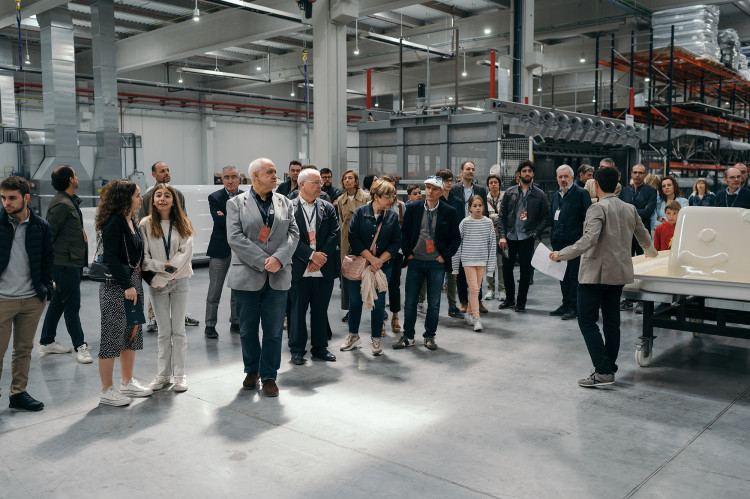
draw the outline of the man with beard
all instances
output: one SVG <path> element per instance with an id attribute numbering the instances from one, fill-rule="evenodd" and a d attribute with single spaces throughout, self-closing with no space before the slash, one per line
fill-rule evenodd
<path id="1" fill-rule="evenodd" d="M 297 191 L 299 187 L 298 182 L 298 177 L 302 168 L 301 161 L 293 160 L 289 162 L 288 179 L 277 188 L 276 192 L 289 198 L 292 192 Z"/>
<path id="2" fill-rule="evenodd" d="M 503 276 L 506 292 L 506 299 L 498 305 L 499 310 L 514 307 L 516 312 L 524 312 L 526 304 L 531 272 L 531 261 L 535 246 L 535 240 L 541 237 L 542 232 L 549 222 L 550 216 L 549 202 L 543 191 L 531 183 L 536 169 L 534 163 L 525 159 L 518 165 L 519 183 L 507 189 L 501 203 L 501 210 L 497 225 L 499 238 L 498 245 L 503 251 Z M 515 296 L 515 282 L 513 274 L 514 264 L 518 255 L 520 269 L 520 280 L 517 300 Z"/>
<path id="3" fill-rule="evenodd" d="M 321 190 L 327 194 L 331 201 L 334 206 L 337 205 L 337 201 L 339 196 L 344 192 L 332 185 L 332 171 L 328 168 L 322 168 L 320 172 L 322 184 L 323 184 Z"/>

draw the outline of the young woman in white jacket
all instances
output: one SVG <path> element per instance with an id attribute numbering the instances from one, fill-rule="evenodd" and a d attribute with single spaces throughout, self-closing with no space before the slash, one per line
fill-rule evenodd
<path id="1" fill-rule="evenodd" d="M 461 234 L 461 243 L 453 259 L 452 265 L 454 274 L 458 273 L 459 266 L 463 266 L 466 276 L 469 294 L 469 303 L 465 315 L 466 324 L 473 326 L 474 331 L 482 331 L 482 325 L 479 314 L 479 297 L 480 287 L 485 270 L 488 275 L 493 275 L 496 267 L 496 238 L 494 226 L 490 218 L 483 216 L 484 206 L 484 199 L 477 194 L 469 198 L 470 215 L 462 220 L 459 225 L 459 230 Z"/>
<path id="2" fill-rule="evenodd" d="M 159 390 L 171 382 L 171 377 L 174 376 L 174 391 L 179 392 L 187 391 L 187 382 L 185 373 L 186 345 L 185 319 L 189 290 L 189 277 L 193 275 L 192 262 L 194 229 L 177 201 L 177 192 L 167 184 L 157 184 L 154 189 L 151 204 L 150 215 L 142 219 L 139 226 L 144 246 L 143 270 L 155 273 L 150 283 L 150 295 L 158 328 L 158 346 L 157 375 L 149 387 L 153 390 Z"/>

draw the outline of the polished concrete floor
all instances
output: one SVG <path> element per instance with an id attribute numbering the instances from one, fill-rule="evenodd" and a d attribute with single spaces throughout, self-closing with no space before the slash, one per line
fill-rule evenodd
<path id="1" fill-rule="evenodd" d="M 124 408 L 98 406 L 99 381 L 97 364 L 79 365 L 71 355 L 33 356 L 28 392 L 47 404 L 41 413 L 24 413 L 7 408 L 10 352 L 6 356 L 0 387 L 0 497 L 263 497 L 522 497 L 618 498 L 627 497 L 750 497 L 750 341 L 658 330 L 653 365 L 643 369 L 634 364 L 634 348 L 641 322 L 640 316 L 625 312 L 618 381 L 612 388 L 580 389 L 575 381 L 588 373 L 591 365 L 576 323 L 548 317 L 547 312 L 558 305 L 559 287 L 538 272 L 525 315 L 497 310 L 494 301 L 483 333 L 475 333 L 447 316 L 444 296 L 435 353 L 420 346 L 404 351 L 386 350 L 384 357 L 372 358 L 368 341 L 360 351 L 338 352 L 344 332 L 336 289 L 330 309 L 337 363 L 307 361 L 305 366 L 292 366 L 285 347 L 279 376 L 280 396 L 271 400 L 254 391 L 244 391 L 239 339 L 222 322 L 219 340 L 204 340 L 203 326 L 188 328 L 188 392 L 178 394 L 167 388 Z M 93 354 L 98 353 L 99 313 L 97 285 L 84 281 L 82 319 Z M 156 335 L 146 335 L 144 348 L 136 357 L 136 377 L 149 383 L 156 369 Z M 202 267 L 193 278 L 189 314 L 202 321 L 208 268 Z M 57 337 L 68 346 L 71 341 L 62 323 Z M 228 317 L 228 299 L 221 306 L 221 318 Z"/>

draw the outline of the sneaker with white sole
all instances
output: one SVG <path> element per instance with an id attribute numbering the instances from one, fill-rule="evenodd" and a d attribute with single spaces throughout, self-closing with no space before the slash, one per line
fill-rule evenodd
<path id="1" fill-rule="evenodd" d="M 466 313 L 464 316 L 465 321 L 466 325 L 471 326 L 475 325 L 474 324 L 474 320 L 475 320 L 473 315 L 469 313 Z"/>
<path id="2" fill-rule="evenodd" d="M 495 294 L 494 291 L 489 291 L 485 294 L 484 299 L 486 301 L 492 300 L 495 298 Z"/>
<path id="3" fill-rule="evenodd" d="M 348 351 L 354 349 L 356 345 L 360 343 L 360 336 L 357 334 L 351 334 L 350 332 L 344 342 L 340 347 L 340 351 Z"/>
<path id="4" fill-rule="evenodd" d="M 482 331 L 483 326 L 480 318 L 479 317 L 475 317 L 477 318 L 474 318 L 473 326 L 473 330 L 476 332 L 478 332 Z"/>
<path id="5" fill-rule="evenodd" d="M 79 346 L 77 350 L 76 357 L 78 362 L 84 364 L 88 364 L 94 362 L 87 346 L 88 345 L 84 344 Z"/>
<path id="6" fill-rule="evenodd" d="M 372 355 L 374 356 L 378 356 L 382 354 L 383 353 L 382 344 L 381 338 L 377 338 L 373 337 L 372 340 Z"/>
<path id="7" fill-rule="evenodd" d="M 156 376 L 152 382 L 150 383 L 148 388 L 152 390 L 152 391 L 156 391 L 162 389 L 166 385 L 170 384 L 170 376 Z"/>
<path id="8" fill-rule="evenodd" d="M 52 354 L 63 354 L 72 352 L 72 348 L 63 346 L 57 340 L 47 345 L 40 345 L 39 350 L 40 355 Z"/>
<path id="9" fill-rule="evenodd" d="M 422 302 L 417 304 L 417 312 L 421 314 L 426 314 L 427 310 L 427 305 L 424 303 Z"/>
<path id="10" fill-rule="evenodd" d="M 614 384 L 615 380 L 615 376 L 613 373 L 607 374 L 603 374 L 597 373 L 593 371 L 588 378 L 580 379 L 578 382 L 579 386 L 584 387 L 593 387 L 606 385 L 610 385 Z"/>
<path id="11" fill-rule="evenodd" d="M 156 321 L 155 318 L 151 318 L 148 322 L 146 326 L 146 332 L 150 333 L 154 333 L 158 332 L 158 326 Z"/>
<path id="12" fill-rule="evenodd" d="M 438 348 L 434 336 L 424 338 L 424 344 L 427 349 L 431 350 L 435 350 Z"/>
<path id="13" fill-rule="evenodd" d="M 403 349 L 409 347 L 415 346 L 416 342 L 414 338 L 409 338 L 403 335 L 396 340 L 392 345 L 392 349 Z"/>
<path id="14" fill-rule="evenodd" d="M 183 392 L 187 391 L 188 387 L 186 379 L 186 376 L 175 376 L 174 380 L 175 380 L 174 388 L 173 388 L 175 392 Z"/>
<path id="15" fill-rule="evenodd" d="M 153 394 L 153 390 L 143 386 L 134 378 L 127 383 L 121 383 L 120 392 L 124 395 L 131 397 L 147 397 Z"/>
<path id="16" fill-rule="evenodd" d="M 123 395 L 115 389 L 112 385 L 105 391 L 100 391 L 100 404 L 108 405 L 113 406 L 122 406 L 127 405 L 131 403 L 131 399 L 128 397 Z"/>

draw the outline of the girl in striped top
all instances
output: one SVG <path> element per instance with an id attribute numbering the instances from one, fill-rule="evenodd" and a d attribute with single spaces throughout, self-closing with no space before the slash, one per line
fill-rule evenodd
<path id="1" fill-rule="evenodd" d="M 453 273 L 457 275 L 460 264 L 464 267 L 469 293 L 469 304 L 465 315 L 465 319 L 468 325 L 473 325 L 475 331 L 482 331 L 482 326 L 479 314 L 479 297 L 480 287 L 485 269 L 488 275 L 493 275 L 496 267 L 495 248 L 496 243 L 494 226 L 491 220 L 483 215 L 484 207 L 484 201 L 480 195 L 474 195 L 468 199 L 470 215 L 462 220 L 459 225 L 461 236 L 461 243 L 458 250 L 453 258 Z"/>

